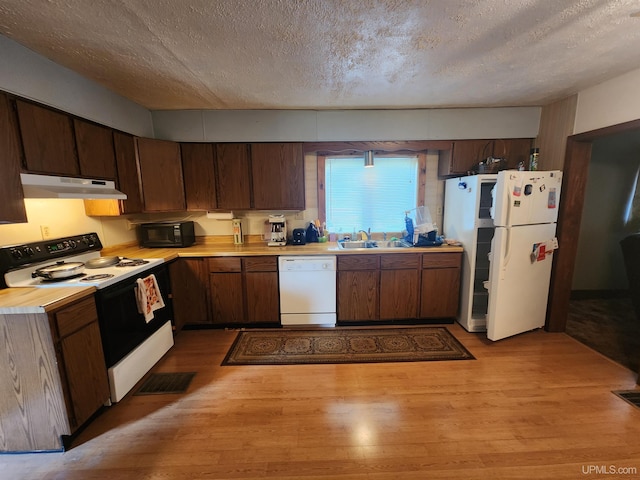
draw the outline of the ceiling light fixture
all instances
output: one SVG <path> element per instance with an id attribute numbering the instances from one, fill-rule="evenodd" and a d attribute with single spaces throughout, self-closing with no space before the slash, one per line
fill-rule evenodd
<path id="1" fill-rule="evenodd" d="M 364 166 L 367 167 L 373 167 L 374 165 L 374 151 L 365 151 L 364 156 Z"/>

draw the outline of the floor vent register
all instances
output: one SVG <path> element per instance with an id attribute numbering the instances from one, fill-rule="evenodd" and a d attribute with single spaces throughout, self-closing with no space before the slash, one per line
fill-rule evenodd
<path id="1" fill-rule="evenodd" d="M 613 393 L 627 402 L 636 407 L 640 408 L 640 390 L 622 390 L 620 391 L 613 391 Z"/>
<path id="2" fill-rule="evenodd" d="M 181 373 L 153 373 L 148 377 L 134 395 L 146 395 L 169 394 L 178 394 L 186 392 L 196 372 L 183 372 Z"/>

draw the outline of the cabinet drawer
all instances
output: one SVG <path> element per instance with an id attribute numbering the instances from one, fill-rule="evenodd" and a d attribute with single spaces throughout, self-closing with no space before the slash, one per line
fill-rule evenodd
<path id="1" fill-rule="evenodd" d="M 418 269 L 420 266 L 420 259 L 418 254 L 385 254 L 380 256 L 380 263 L 381 269 Z"/>
<path id="2" fill-rule="evenodd" d="M 263 257 L 246 257 L 242 259 L 242 263 L 245 271 L 250 272 L 273 272 L 277 271 L 277 257 L 273 256 L 267 256 Z"/>
<path id="3" fill-rule="evenodd" d="M 221 257 L 219 258 L 209 258 L 208 260 L 209 272 L 241 272 L 241 257 Z"/>
<path id="4" fill-rule="evenodd" d="M 80 329 L 84 326 L 98 320 L 96 306 L 93 297 L 91 297 L 69 306 L 55 313 L 55 319 L 60 339 L 63 338 Z"/>
<path id="5" fill-rule="evenodd" d="M 337 270 L 372 270 L 379 269 L 380 261 L 380 255 L 346 255 L 337 257 Z"/>
<path id="6" fill-rule="evenodd" d="M 423 269 L 436 268 L 459 267 L 461 266 L 461 253 L 434 253 L 432 254 L 423 254 L 422 259 L 422 265 Z"/>

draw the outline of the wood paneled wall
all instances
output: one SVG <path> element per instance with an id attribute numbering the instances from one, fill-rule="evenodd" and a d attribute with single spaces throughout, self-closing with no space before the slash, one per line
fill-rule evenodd
<path id="1" fill-rule="evenodd" d="M 573 134 L 577 103 L 577 94 L 548 105 L 542 108 L 538 138 L 535 144 L 540 150 L 539 170 L 563 170 L 566 149 L 567 137 Z"/>

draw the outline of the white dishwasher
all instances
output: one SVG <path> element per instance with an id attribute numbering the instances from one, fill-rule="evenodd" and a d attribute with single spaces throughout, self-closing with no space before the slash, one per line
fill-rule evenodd
<path id="1" fill-rule="evenodd" d="M 312 325 L 335 326 L 336 322 L 336 256 L 279 256 L 279 278 L 281 325 L 286 326 L 299 326 Z"/>

